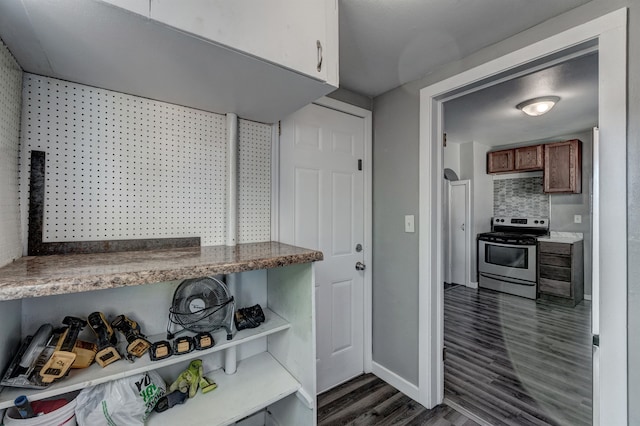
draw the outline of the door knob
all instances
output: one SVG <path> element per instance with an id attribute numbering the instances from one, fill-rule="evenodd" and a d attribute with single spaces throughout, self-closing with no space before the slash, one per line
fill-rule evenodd
<path id="1" fill-rule="evenodd" d="M 359 271 L 364 271 L 366 269 L 366 265 L 361 262 L 357 262 L 355 266 L 355 269 Z"/>

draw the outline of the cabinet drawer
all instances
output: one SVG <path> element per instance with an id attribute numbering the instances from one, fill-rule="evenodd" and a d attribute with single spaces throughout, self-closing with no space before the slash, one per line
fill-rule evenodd
<path id="1" fill-rule="evenodd" d="M 571 269 L 556 266 L 544 265 L 539 266 L 540 277 L 560 281 L 571 281 Z"/>
<path id="2" fill-rule="evenodd" d="M 539 242 L 539 251 L 542 253 L 549 253 L 556 254 L 571 255 L 571 244 L 560 243 L 546 242 Z"/>
<path id="3" fill-rule="evenodd" d="M 571 297 L 571 282 L 559 281 L 540 277 L 539 281 L 539 292 L 551 294 L 564 297 Z"/>
<path id="4" fill-rule="evenodd" d="M 564 267 L 569 268 L 571 267 L 571 257 L 569 256 L 545 253 L 540 253 L 539 258 L 539 265 L 548 265 Z"/>

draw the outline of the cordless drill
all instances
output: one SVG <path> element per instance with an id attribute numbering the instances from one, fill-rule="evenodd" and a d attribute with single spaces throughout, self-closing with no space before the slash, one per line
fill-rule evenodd
<path id="1" fill-rule="evenodd" d="M 102 312 L 94 312 L 88 316 L 88 323 L 96 335 L 98 340 L 97 344 L 98 348 L 98 351 L 95 359 L 102 368 L 122 358 L 116 348 L 117 338 L 111 326 Z"/>
<path id="2" fill-rule="evenodd" d="M 128 343 L 127 350 L 129 354 L 137 357 L 141 357 L 148 350 L 151 345 L 150 343 L 141 332 L 139 324 L 131 319 L 124 315 L 119 315 L 111 322 L 111 326 L 122 333 L 125 337 Z"/>
<path id="3" fill-rule="evenodd" d="M 79 334 L 87 322 L 80 318 L 68 316 L 63 319 L 63 324 L 68 325 L 62 334 L 52 355 L 39 372 L 42 383 L 50 383 L 66 375 L 76 359 L 77 355 L 73 351 Z"/>

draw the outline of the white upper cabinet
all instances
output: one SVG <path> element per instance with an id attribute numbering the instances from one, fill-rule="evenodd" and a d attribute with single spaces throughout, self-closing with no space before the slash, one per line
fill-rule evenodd
<path id="1" fill-rule="evenodd" d="M 276 122 L 338 87 L 338 0 L 271 0 L 267 1 L 223 0 L 1 0 L 0 5 L 0 35 L 25 71 L 88 85 L 219 113 L 232 112 L 243 118 L 266 123 Z"/>
<path id="2" fill-rule="evenodd" d="M 195 35 L 210 40 L 337 86 L 338 82 L 338 17 L 337 0 L 274 0 L 266 1 L 244 0 L 184 0 L 177 2 L 173 0 L 150 0 L 150 18 Z"/>

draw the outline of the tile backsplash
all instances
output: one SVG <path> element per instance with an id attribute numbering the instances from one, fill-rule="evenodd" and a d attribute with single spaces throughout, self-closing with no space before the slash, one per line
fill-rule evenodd
<path id="1" fill-rule="evenodd" d="M 528 177 L 524 178 L 519 178 L 494 180 L 494 207 L 493 216 L 519 217 L 539 217 L 548 218 L 550 210 L 549 203 L 549 195 L 543 192 L 543 177 Z"/>

